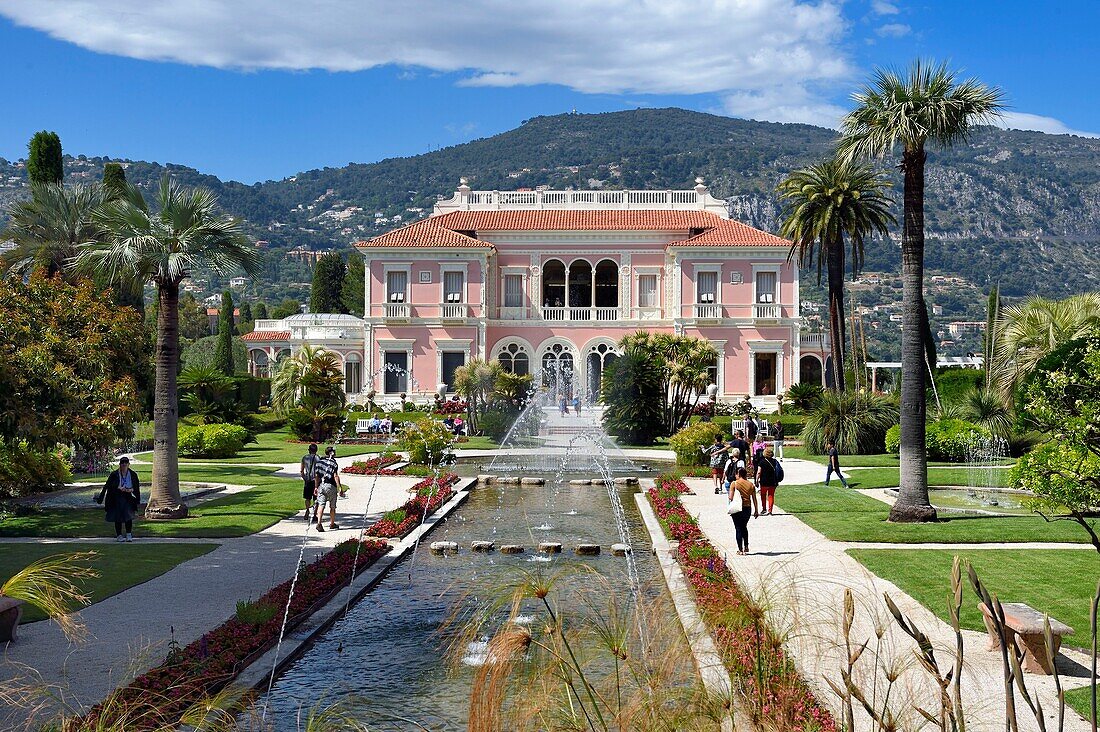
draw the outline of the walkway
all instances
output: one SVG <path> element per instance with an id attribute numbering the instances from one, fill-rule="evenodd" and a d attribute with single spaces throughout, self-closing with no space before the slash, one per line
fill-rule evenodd
<path id="1" fill-rule="evenodd" d="M 750 521 L 751 556 L 737 557 L 732 524 L 725 512 L 726 496 L 714 494 L 710 479 L 686 479 L 695 494 L 683 496 L 683 502 L 712 543 L 726 554 L 727 562 L 747 590 L 765 608 L 774 627 L 785 636 L 787 645 L 802 673 L 814 686 L 820 699 L 838 715 L 838 699 L 825 682 L 826 677 L 839 684 L 841 670 L 846 662 L 841 621 L 845 588 L 852 590 L 857 614 L 852 633 L 853 646 L 869 640 L 869 646 L 857 666 L 857 685 L 870 692 L 877 678 L 879 695 L 885 687 L 884 667 L 902 671 L 891 697 L 895 711 L 916 724 L 921 719 L 913 707 L 916 702 L 930 711 L 938 708 L 929 679 L 915 662 L 913 642 L 896 626 L 881 597 L 887 592 L 903 612 L 933 641 L 942 664 L 951 662 L 955 641 L 951 627 L 893 584 L 872 574 L 844 551 L 854 545 L 831 541 L 777 507 L 776 514 Z M 999 732 L 1004 729 L 1004 696 L 1000 656 L 988 650 L 986 634 L 964 630 L 966 667 L 963 688 L 969 728 L 972 732 Z M 1069 649 L 1059 666 L 1067 688 L 1087 683 L 1087 656 Z M 784 463 L 787 484 L 811 484 L 823 478 L 820 464 L 787 458 Z M 1048 713 L 1048 727 L 1055 729 L 1056 702 L 1052 677 L 1026 675 L 1028 687 L 1037 690 Z M 1085 732 L 1090 727 L 1067 707 L 1066 732 Z M 1021 699 L 1017 698 L 1020 730 L 1038 730 Z M 966 549 L 995 548 L 1003 545 L 970 544 Z M 857 729 L 871 729 L 864 713 Z M 873 658 L 877 651 L 883 662 L 876 672 Z M 967 586 L 965 602 L 973 602 L 973 594 Z M 906 549 L 936 546 L 906 544 Z"/>
<path id="2" fill-rule="evenodd" d="M 173 640 L 184 646 L 235 614 L 237 600 L 253 599 L 293 575 L 303 546 L 307 562 L 339 542 L 358 536 L 360 527 L 380 516 L 407 501 L 408 491 L 420 478 L 397 476 L 379 476 L 368 507 L 367 499 L 374 476 L 341 475 L 349 489 L 347 498 L 340 501 L 336 520 L 342 529 L 320 533 L 308 528 L 300 513 L 251 536 L 228 539 L 203 539 L 195 541 L 221 544 L 216 550 L 179 565 L 164 574 L 90 606 L 78 614 L 92 635 L 87 642 L 77 647 L 69 644 L 54 623 L 38 622 L 20 627 L 18 642 L 7 645 L 4 651 L 6 663 L 0 664 L 0 683 L 25 676 L 33 668 L 44 683 L 58 690 L 70 707 L 89 706 L 105 697 L 113 689 L 162 661 L 168 641 Z M 296 476 L 298 465 L 284 465 L 279 475 Z M 190 541 L 186 539 L 150 540 L 150 544 Z M 4 717 L 0 712 L 0 729 L 10 729 Z M 340 458 L 342 468 L 358 458 Z M 299 483 L 287 490 L 301 491 Z"/>

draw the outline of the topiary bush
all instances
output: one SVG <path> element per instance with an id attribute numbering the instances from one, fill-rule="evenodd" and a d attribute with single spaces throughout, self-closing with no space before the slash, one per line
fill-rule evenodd
<path id="1" fill-rule="evenodd" d="M 671 437 L 669 442 L 676 455 L 678 465 L 707 465 L 708 457 L 702 450 L 713 443 L 716 436 L 723 434 L 719 427 L 712 422 L 699 422 L 685 427 Z"/>
<path id="2" fill-rule="evenodd" d="M 423 465 L 435 465 L 439 464 L 454 438 L 453 433 L 444 425 L 440 422 L 432 419 L 421 419 L 406 425 L 397 440 L 398 449 L 408 453 L 410 462 Z"/>
<path id="3" fill-rule="evenodd" d="M 981 426 L 959 419 L 952 418 L 934 421 L 926 425 L 926 446 L 928 458 L 935 461 L 962 462 L 967 460 L 969 449 L 976 441 L 989 438 L 992 434 Z M 887 431 L 885 442 L 887 452 L 900 454 L 900 425 L 895 425 Z"/>
<path id="4" fill-rule="evenodd" d="M 235 456 L 250 439 L 250 433 L 246 428 L 229 424 L 210 424 L 180 428 L 178 438 L 179 453 L 187 457 L 214 458 L 226 458 Z"/>
<path id="5" fill-rule="evenodd" d="M 885 450 L 885 436 L 890 427 L 897 423 L 899 418 L 898 406 L 892 399 L 876 394 L 856 392 L 825 392 L 817 409 L 808 416 L 801 432 L 801 437 L 810 452 L 820 454 L 825 452 L 827 443 L 833 441 L 841 454 L 876 454 Z"/>

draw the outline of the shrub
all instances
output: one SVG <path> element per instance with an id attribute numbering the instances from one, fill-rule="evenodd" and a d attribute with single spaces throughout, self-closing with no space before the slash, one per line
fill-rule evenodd
<path id="1" fill-rule="evenodd" d="M 431 408 L 434 413 L 445 415 L 465 415 L 468 410 L 468 402 L 463 400 L 455 401 L 449 400 L 437 403 Z"/>
<path id="2" fill-rule="evenodd" d="M 933 460 L 953 462 L 962 462 L 967 459 L 969 450 L 975 441 L 990 438 L 990 432 L 981 426 L 959 419 L 943 419 L 928 424 L 926 428 L 926 446 L 928 458 Z M 900 454 L 900 425 L 895 425 L 886 432 L 885 445 L 887 452 Z"/>
<path id="3" fill-rule="evenodd" d="M 188 457 L 217 458 L 234 457 L 250 439 L 249 431 L 245 428 L 229 424 L 210 424 L 190 427 L 183 427 L 179 430 L 178 447 L 180 454 Z"/>
<path id="4" fill-rule="evenodd" d="M 397 443 L 397 448 L 408 453 L 410 462 L 425 465 L 434 465 L 440 463 L 454 436 L 442 423 L 435 420 L 423 418 L 417 421 L 408 423 L 400 434 Z"/>
<path id="5" fill-rule="evenodd" d="M 324 408 L 316 411 L 302 407 L 297 407 L 286 413 L 287 422 L 291 431 L 298 440 L 316 442 L 322 442 L 331 439 L 337 432 L 344 422 L 344 415 L 336 408 Z"/>
<path id="6" fill-rule="evenodd" d="M 678 465 L 706 465 L 707 457 L 702 449 L 712 444 L 716 436 L 723 434 L 717 425 L 711 422 L 699 422 L 685 427 L 670 438 L 669 442 L 676 455 Z"/>
<path id="7" fill-rule="evenodd" d="M 856 392 L 828 392 L 823 394 L 819 407 L 808 417 L 802 430 L 801 436 L 810 452 L 821 454 L 825 452 L 825 446 L 829 441 L 833 441 L 841 454 L 874 454 L 883 452 L 885 448 L 885 437 L 887 430 L 899 420 L 899 410 L 893 400 L 880 395 Z"/>
<path id="8" fill-rule="evenodd" d="M 478 427 L 480 431 L 499 444 L 508 433 L 518 416 L 518 411 L 491 408 L 478 417 Z"/>
<path id="9" fill-rule="evenodd" d="M 29 448 L 25 442 L 9 444 L 0 442 L 0 498 L 10 498 L 62 489 L 72 478 L 70 465 L 64 458 L 61 450 L 40 450 Z"/>
<path id="10" fill-rule="evenodd" d="M 802 382 L 792 385 L 784 394 L 784 402 L 789 411 L 804 413 L 812 412 L 819 406 L 824 392 L 821 386 L 807 382 Z"/>
<path id="11" fill-rule="evenodd" d="M 660 370 L 657 361 L 640 348 L 630 348 L 605 368 L 602 378 L 601 402 L 606 405 L 602 420 L 606 431 L 627 444 L 650 445 L 664 432 L 663 406 L 665 401 Z"/>

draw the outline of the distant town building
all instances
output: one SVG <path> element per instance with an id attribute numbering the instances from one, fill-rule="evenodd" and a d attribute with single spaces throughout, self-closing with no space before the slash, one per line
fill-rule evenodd
<path id="1" fill-rule="evenodd" d="M 244 277 L 234 277 L 230 279 L 229 284 L 231 288 L 242 288 L 246 287 L 249 283 L 248 278 Z"/>
<path id="2" fill-rule="evenodd" d="M 986 327 L 986 321 L 956 321 L 947 324 L 949 334 L 955 337 L 969 333 L 974 333 L 983 332 Z"/>
<path id="3" fill-rule="evenodd" d="M 218 308 L 208 307 L 206 311 L 208 319 L 208 326 L 209 334 L 213 335 L 217 334 L 219 317 L 220 312 Z M 239 309 L 235 308 L 233 314 L 235 323 L 239 321 L 240 314 Z M 216 297 L 220 300 L 220 296 Z"/>
<path id="4" fill-rule="evenodd" d="M 316 251 L 305 245 L 301 245 L 287 252 L 285 256 L 286 260 L 294 260 L 303 262 L 312 267 L 320 257 L 327 253 L 323 251 Z"/>

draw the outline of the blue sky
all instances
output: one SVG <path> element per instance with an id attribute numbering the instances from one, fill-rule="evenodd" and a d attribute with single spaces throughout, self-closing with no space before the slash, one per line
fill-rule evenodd
<path id="1" fill-rule="evenodd" d="M 1100 99 L 1095 92 L 1100 46 L 1092 36 L 1100 23 L 1100 1 L 1064 0 L 1055 11 L 1021 0 L 565 0 L 550 5 L 517 0 L 412 0 L 400 4 L 381 0 L 300 0 L 281 9 L 264 0 L 65 0 L 0 0 L 0 41 L 5 68 L 0 84 L 6 104 L 0 119 L 0 157 L 20 159 L 34 130 L 53 129 L 60 134 L 67 152 L 179 163 L 247 183 L 292 175 L 300 170 L 414 154 L 507 130 L 534 116 L 568 111 L 595 112 L 669 105 L 756 119 L 834 124 L 847 105 L 848 95 L 875 65 L 903 65 L 917 56 L 939 58 L 1004 89 L 1011 105 L 1010 126 L 1056 132 L 1100 133 Z"/>

